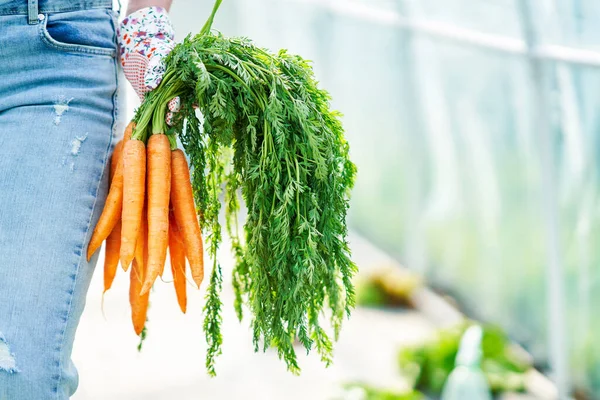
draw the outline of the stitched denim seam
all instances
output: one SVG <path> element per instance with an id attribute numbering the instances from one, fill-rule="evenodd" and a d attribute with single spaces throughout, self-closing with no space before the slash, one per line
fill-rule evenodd
<path id="1" fill-rule="evenodd" d="M 85 253 L 84 246 L 88 239 L 92 220 L 98 200 L 98 193 L 106 168 L 108 162 L 110 149 L 114 138 L 114 133 L 116 121 L 118 85 L 118 63 L 115 57 L 113 60 L 115 73 L 114 77 L 115 87 L 112 98 L 113 109 L 111 127 L 111 133 L 103 160 L 102 171 L 98 177 L 94 195 L 94 202 L 92 206 L 85 233 L 84 240 L 80 248 L 79 260 L 77 264 L 77 268 L 70 292 L 69 302 L 67 308 L 67 317 L 64 323 L 60 344 L 59 354 L 59 372 L 54 390 L 58 400 L 58 389 L 62 380 L 62 358 L 60 355 L 64 347 L 65 335 L 69 317 L 72 309 L 72 304 L 74 289 L 81 266 L 82 260 Z M 113 40 L 116 40 L 116 27 L 112 18 L 111 23 L 113 27 Z"/>
<path id="2" fill-rule="evenodd" d="M 84 10 L 109 8 L 112 9 L 112 5 L 105 4 L 101 3 L 94 3 L 92 4 L 86 4 L 77 6 L 65 7 L 57 6 L 59 7 L 41 7 L 39 12 L 43 14 L 50 13 L 57 13 L 75 11 L 82 11 Z M 27 8 L 12 8 L 10 9 L 0 9 L 0 15 L 27 15 Z"/>
<path id="3" fill-rule="evenodd" d="M 113 58 L 116 58 L 116 50 L 112 49 L 104 49 L 90 46 L 62 43 L 61 43 L 52 38 L 48 33 L 46 29 L 47 23 L 47 14 L 43 23 L 39 25 L 39 34 L 43 42 L 50 47 L 64 52 L 86 54 L 91 54 Z"/>
<path id="4" fill-rule="evenodd" d="M 55 392 L 58 400 L 58 389 L 60 385 L 62 378 L 62 358 L 61 354 L 64 347 L 65 336 L 66 330 L 71 312 L 72 309 L 73 297 L 78 276 L 81 266 L 82 258 L 84 253 L 83 248 L 83 244 L 79 248 L 79 259 L 76 264 L 76 270 L 75 274 L 72 279 L 71 287 L 69 289 L 68 293 L 69 297 L 67 305 L 66 314 L 63 325 L 59 347 L 56 349 L 58 356 L 58 374 L 56 377 L 57 382 L 54 391 Z M 91 216 L 93 213 L 93 206 L 91 210 Z M 87 230 L 85 236 L 87 238 Z M 100 177 L 99 181 L 102 179 Z"/>

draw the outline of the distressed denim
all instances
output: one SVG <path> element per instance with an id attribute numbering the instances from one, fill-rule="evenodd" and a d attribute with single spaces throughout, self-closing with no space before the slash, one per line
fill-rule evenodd
<path id="1" fill-rule="evenodd" d="M 97 259 L 97 254 L 87 263 L 85 255 L 88 241 L 103 207 L 108 188 L 107 165 L 114 143 L 117 83 L 116 13 L 106 1 L 90 1 L 42 0 L 38 3 L 23 1 L 0 1 L 0 400 L 25 400 L 68 399 L 77 389 L 78 377 L 71 355 L 75 332 L 84 307 L 86 294 Z"/>

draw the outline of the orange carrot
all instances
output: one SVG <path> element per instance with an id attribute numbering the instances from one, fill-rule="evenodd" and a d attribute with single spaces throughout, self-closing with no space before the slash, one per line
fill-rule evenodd
<path id="1" fill-rule="evenodd" d="M 149 292 L 143 295 L 140 294 L 146 271 L 146 263 L 148 251 L 147 235 L 148 235 L 147 225 L 145 219 L 145 209 L 136 247 L 136 255 L 132 264 L 133 266 L 130 273 L 130 288 L 129 295 L 132 312 L 132 321 L 136 334 L 140 335 L 145 325 L 149 299 Z"/>
<path id="2" fill-rule="evenodd" d="M 149 292 L 143 295 L 140 295 L 140 291 L 142 284 L 140 277 L 143 277 L 143 266 L 137 263 L 137 259 L 133 259 L 133 267 L 130 273 L 130 288 L 129 295 L 132 314 L 132 320 L 135 332 L 139 336 L 143 330 L 146 320 L 149 298 Z"/>
<path id="3" fill-rule="evenodd" d="M 121 222 L 119 221 L 106 240 L 104 272 L 104 292 L 110 289 L 111 286 L 115 277 L 119 261 L 119 253 L 121 241 Z"/>
<path id="4" fill-rule="evenodd" d="M 89 261 L 91 257 L 100 246 L 103 241 L 108 237 L 121 217 L 121 212 L 123 196 L 123 171 L 122 164 L 119 163 L 115 172 L 104 208 L 90 240 L 87 251 L 87 260 Z"/>
<path id="5" fill-rule="evenodd" d="M 113 152 L 113 156 L 111 160 L 111 180 L 114 173 L 113 171 L 116 171 L 117 163 L 122 163 L 122 158 L 124 146 L 131 138 L 131 136 L 136 125 L 132 120 L 127 126 L 124 133 L 123 138 L 117 144 Z"/>
<path id="6" fill-rule="evenodd" d="M 111 172 L 112 179 L 109 191 L 104 208 L 90 240 L 87 251 L 87 260 L 89 261 L 101 244 L 110 234 L 119 220 L 121 216 L 123 193 L 123 168 L 121 160 L 117 160 L 117 165 L 113 175 Z M 124 142 L 128 141 L 135 126 L 132 120 L 128 125 L 124 134 Z"/>
<path id="7" fill-rule="evenodd" d="M 176 149 L 171 154 L 172 171 L 171 192 L 171 199 L 173 206 L 176 223 L 180 229 L 185 246 L 185 252 L 190 264 L 190 267 L 194 281 L 199 288 L 204 276 L 203 244 L 201 233 L 195 208 L 188 164 L 183 151 Z"/>
<path id="8" fill-rule="evenodd" d="M 131 121 L 126 127 L 124 134 L 123 141 L 125 142 L 129 140 L 130 140 L 132 134 L 134 129 L 135 129 L 136 123 L 133 121 Z"/>
<path id="9" fill-rule="evenodd" d="M 123 152 L 123 193 L 122 226 L 120 256 L 121 262 L 124 268 L 128 267 L 134 256 L 142 215 L 142 209 L 144 204 L 145 194 L 146 162 L 146 151 L 144 143 L 139 140 L 130 140 L 124 145 Z"/>
<path id="10" fill-rule="evenodd" d="M 119 221 L 106 240 L 104 271 L 104 292 L 110 289 L 115 276 L 119 261 L 121 230 L 121 222 Z M 120 140 L 115 147 L 115 148 L 111 157 L 110 168 L 110 181 L 112 182 L 118 163 L 121 159 L 122 153 L 123 140 Z"/>
<path id="11" fill-rule="evenodd" d="M 145 266 L 146 265 L 147 251 L 146 249 L 147 245 L 147 211 L 146 204 L 145 204 L 142 212 L 141 221 L 139 232 L 139 236 L 136 242 L 135 257 L 139 263 Z"/>
<path id="12" fill-rule="evenodd" d="M 112 155 L 111 157 L 110 170 L 110 177 L 111 183 L 117 167 L 119 161 L 121 160 L 123 147 L 123 140 L 120 140 L 116 145 Z"/>
<path id="13" fill-rule="evenodd" d="M 158 276 L 166 261 L 166 252 L 168 244 L 168 230 L 169 222 L 168 217 L 170 192 L 171 168 L 171 157 L 170 144 L 166 134 L 154 134 L 149 138 L 147 146 L 147 170 L 148 226 L 148 249 L 147 272 L 141 294 L 147 293 Z"/>
<path id="14" fill-rule="evenodd" d="M 178 303 L 182 312 L 185 313 L 187 300 L 186 288 L 185 265 L 185 253 L 184 244 L 174 216 L 171 211 L 169 214 L 169 251 L 171 266 L 176 294 Z"/>

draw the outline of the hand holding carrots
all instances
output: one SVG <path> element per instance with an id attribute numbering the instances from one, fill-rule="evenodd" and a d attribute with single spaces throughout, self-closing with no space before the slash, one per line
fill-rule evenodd
<path id="1" fill-rule="evenodd" d="M 183 152 L 177 149 L 171 151 L 170 142 L 165 134 L 152 134 L 146 143 L 130 137 L 135 126 L 133 122 L 127 126 L 123 141 L 117 144 L 111 160 L 111 183 L 105 206 L 91 238 L 87 253 L 88 260 L 106 239 L 104 286 L 105 292 L 110 288 L 115 277 L 119 260 L 125 272 L 133 264 L 130 276 L 130 302 L 132 310 L 132 320 L 136 334 L 140 335 L 145 324 L 149 298 L 149 291 L 158 276 L 162 276 L 168 247 L 178 303 L 182 311 L 186 310 L 185 258 L 189 260 L 194 282 L 200 287 L 204 274 L 202 238 L 194 203 L 188 165 Z"/>

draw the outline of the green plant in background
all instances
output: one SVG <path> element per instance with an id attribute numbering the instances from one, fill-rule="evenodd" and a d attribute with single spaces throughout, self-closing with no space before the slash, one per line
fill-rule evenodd
<path id="1" fill-rule="evenodd" d="M 593 332 L 589 332 L 578 345 L 577 351 L 574 355 L 582 370 L 586 374 L 576 375 L 574 374 L 573 378 L 575 387 L 574 394 L 574 398 L 579 399 L 598 399 L 597 394 L 595 398 L 593 393 L 600 393 L 600 361 L 596 352 L 597 344 L 597 340 Z"/>
<path id="2" fill-rule="evenodd" d="M 345 392 L 343 399 L 361 400 L 425 400 L 425 397 L 420 392 L 412 390 L 402 392 L 386 389 L 377 388 L 363 383 L 351 383 L 344 386 Z"/>
<path id="3" fill-rule="evenodd" d="M 413 382 L 413 386 L 429 393 L 440 394 L 446 380 L 454 367 L 460 341 L 462 336 L 471 323 L 465 322 L 450 328 L 440 330 L 433 339 L 421 345 L 402 349 L 398 356 L 399 365 L 403 373 Z M 517 351 L 509 341 L 505 333 L 497 327 L 485 326 L 483 332 L 482 347 L 483 357 L 481 365 L 491 389 L 495 393 L 510 391 L 520 392 L 525 390 L 525 372 L 531 368 L 531 361 L 525 356 Z"/>
<path id="4" fill-rule="evenodd" d="M 481 361 L 482 355 L 481 344 L 483 333 L 481 326 L 474 324 L 465 331 L 460 343 L 457 356 L 455 360 L 455 367 L 450 374 L 447 379 L 442 392 L 441 400 L 492 400 L 491 393 L 487 379 L 481 368 Z"/>
<path id="5" fill-rule="evenodd" d="M 357 295 L 357 304 L 361 306 L 371 307 L 396 306 L 411 306 L 411 297 L 415 290 L 422 287 L 423 283 L 420 277 L 414 273 L 396 266 L 391 265 L 379 267 L 372 271 L 358 276 L 356 285 Z"/>

